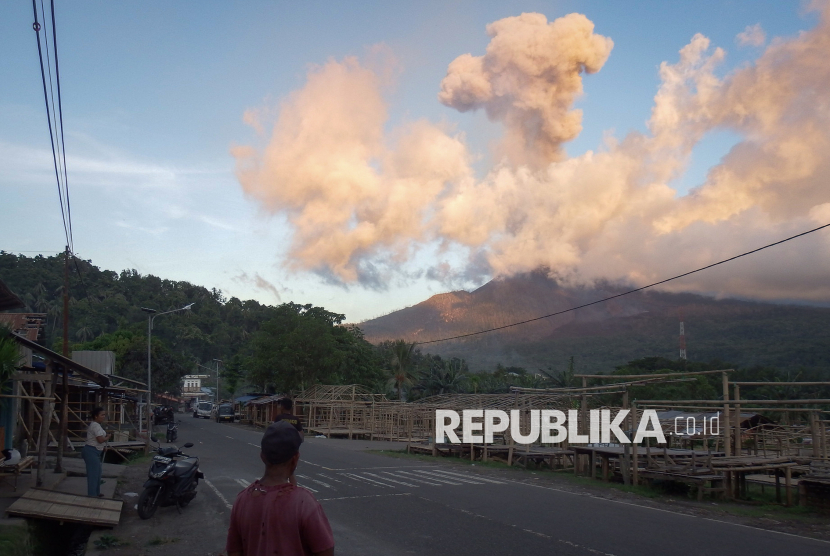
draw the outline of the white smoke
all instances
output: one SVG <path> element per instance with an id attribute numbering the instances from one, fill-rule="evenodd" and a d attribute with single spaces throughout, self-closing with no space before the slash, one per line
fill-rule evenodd
<path id="1" fill-rule="evenodd" d="M 572 14 L 549 23 L 541 14 L 527 14 L 494 22 L 486 28 L 492 38 L 484 56 L 462 55 L 452 62 L 441 85 L 440 101 L 461 111 L 483 108 L 491 118 L 504 123 L 503 160 L 482 179 L 475 178 L 463 136 L 423 120 L 384 134 L 387 113 L 378 76 L 355 59 L 331 61 L 309 73 L 307 85 L 284 102 L 267 146 L 261 153 L 249 147 L 235 148 L 239 178 L 246 192 L 272 211 L 286 214 L 295 231 L 290 258 L 295 268 L 328 272 L 341 281 L 361 280 L 362 270 L 380 259 L 404 262 L 418 246 L 436 240 L 468 249 L 477 266 L 483 258 L 493 274 L 509 274 L 545 266 L 565 280 L 617 279 L 642 284 L 705 265 L 830 220 L 830 35 L 826 9 L 817 27 L 788 40 L 775 39 L 756 62 L 719 79 L 716 72 L 727 54 L 699 34 L 680 50 L 678 61 L 660 65 L 660 84 L 646 134 L 631 133 L 619 141 L 612 139 L 598 151 L 567 159 L 561 145 L 579 134 L 582 114 L 571 106 L 582 91 L 582 74 L 599 71 L 613 48 L 611 40 L 593 33 L 593 25 L 584 15 Z M 671 288 L 755 297 L 824 300 L 830 299 L 830 232 L 810 237 L 737 264 L 680 281 Z M 710 132 L 728 130 L 742 138 L 692 193 L 681 198 L 669 184 L 682 175 L 694 147 Z M 263 125 L 250 111 L 249 124 Z"/>

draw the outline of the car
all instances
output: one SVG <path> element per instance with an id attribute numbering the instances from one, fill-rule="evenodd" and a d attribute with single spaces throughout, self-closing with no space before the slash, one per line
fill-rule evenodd
<path id="1" fill-rule="evenodd" d="M 220 422 L 224 420 L 234 422 L 235 418 L 234 411 L 232 404 L 228 403 L 219 405 L 215 412 L 215 418 L 216 422 Z"/>
<path id="2" fill-rule="evenodd" d="M 211 413 L 213 406 L 213 402 L 206 402 L 202 401 L 204 402 L 199 402 L 195 409 L 193 414 L 194 418 L 198 417 L 202 417 L 207 419 L 211 419 Z"/>

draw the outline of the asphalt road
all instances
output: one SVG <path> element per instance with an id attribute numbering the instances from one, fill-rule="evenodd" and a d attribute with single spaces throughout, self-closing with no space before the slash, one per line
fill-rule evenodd
<path id="1" fill-rule="evenodd" d="M 368 447 L 380 449 L 389 445 L 385 443 L 308 438 L 301 448 L 301 460 L 297 471 L 298 483 L 312 491 L 323 506 L 334 531 L 337 555 L 376 555 L 421 554 L 463 556 L 470 555 L 556 554 L 581 556 L 612 555 L 620 556 L 663 555 L 681 556 L 722 554 L 760 556 L 793 553 L 806 556 L 830 554 L 830 543 L 822 541 L 615 500 L 560 488 L 546 481 L 509 472 L 411 460 L 396 459 L 363 452 Z M 200 457 L 200 467 L 207 477 L 196 500 L 184 511 L 220 517 L 223 511 L 228 515 L 237 493 L 262 474 L 263 466 L 259 459 L 260 432 L 183 415 L 179 430 L 179 446 L 190 441 L 196 445 L 186 452 Z M 223 539 L 221 527 L 212 526 L 207 536 Z"/>

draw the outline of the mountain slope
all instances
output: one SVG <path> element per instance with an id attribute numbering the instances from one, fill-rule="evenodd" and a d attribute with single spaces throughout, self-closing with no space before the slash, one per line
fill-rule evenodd
<path id="1" fill-rule="evenodd" d="M 465 339 L 424 345 L 422 351 L 465 358 L 473 369 L 491 369 L 498 363 L 529 368 L 563 368 L 567 359 L 573 355 L 580 371 L 607 371 L 627 361 L 647 356 L 678 357 L 679 315 L 684 314 L 689 358 L 702 361 L 721 360 L 741 365 L 765 365 L 788 369 L 803 367 L 814 369 L 830 369 L 830 309 L 710 298 L 705 296 L 648 291 L 629 295 L 558 316 Z M 492 281 L 472 292 L 462 291 L 436 295 L 421 303 L 360 324 L 369 340 L 373 342 L 399 338 L 420 342 L 471 333 L 553 313 L 626 291 L 606 283 L 590 288 L 564 288 L 540 271 Z"/>

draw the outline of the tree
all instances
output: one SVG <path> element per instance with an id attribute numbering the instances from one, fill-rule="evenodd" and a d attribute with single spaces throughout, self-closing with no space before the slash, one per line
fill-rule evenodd
<path id="1" fill-rule="evenodd" d="M 249 345 L 250 350 L 248 381 L 267 391 L 269 385 L 276 390 L 285 392 L 306 388 L 317 383 L 330 383 L 337 384 L 350 383 L 370 384 L 375 383 L 380 370 L 376 355 L 357 327 L 341 325 L 346 316 L 327 311 L 323 308 L 292 303 L 286 303 L 276 308 L 273 317 L 262 325 L 261 330 L 254 334 Z"/>
<path id="2" fill-rule="evenodd" d="M 396 387 L 399 400 L 403 400 L 402 393 L 402 389 L 404 385 L 411 385 L 414 378 L 411 367 L 416 344 L 414 343 L 407 343 L 405 340 L 401 339 L 395 342 L 392 347 L 392 358 L 390 362 L 392 367 L 392 375 L 388 382 Z"/>
<path id="3" fill-rule="evenodd" d="M 241 380 L 244 378 L 245 373 L 242 369 L 242 359 L 240 355 L 235 355 L 223 368 L 219 374 L 222 379 L 225 387 L 229 392 L 231 400 L 233 398 Z"/>
<path id="4" fill-rule="evenodd" d="M 0 393 L 4 390 L 6 383 L 10 380 L 14 373 L 20 360 L 20 352 L 10 330 L 5 327 L 0 327 Z"/>

